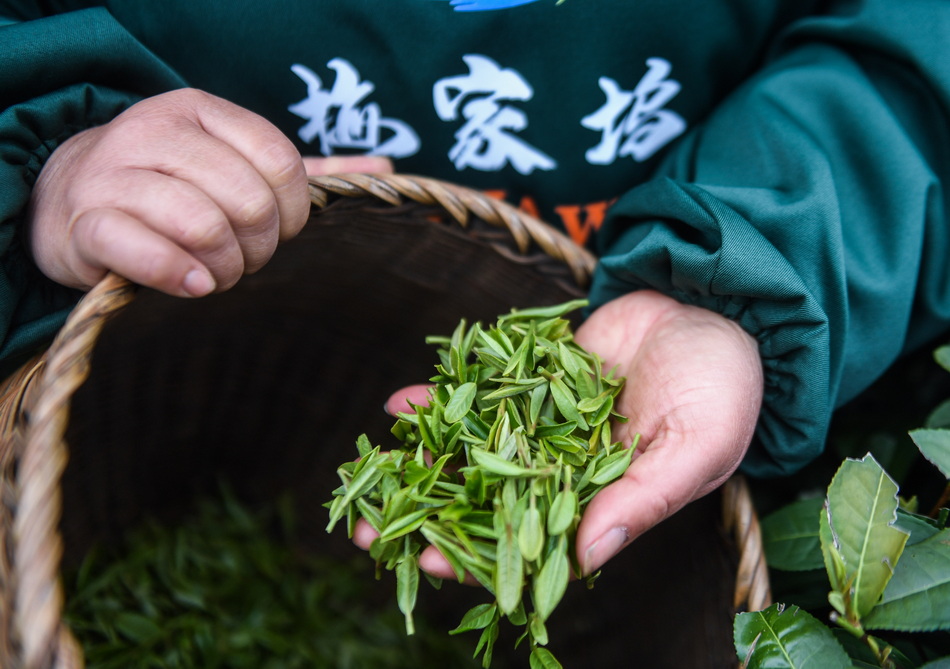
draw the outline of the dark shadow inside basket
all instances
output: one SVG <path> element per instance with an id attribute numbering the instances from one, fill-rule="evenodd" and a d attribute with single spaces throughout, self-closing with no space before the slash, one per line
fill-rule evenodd
<path id="1" fill-rule="evenodd" d="M 356 455 L 355 438 L 363 432 L 385 446 L 393 420 L 383 412 L 383 403 L 393 390 L 431 377 L 437 358 L 425 335 L 450 333 L 461 318 L 489 322 L 511 308 L 552 304 L 583 295 L 572 283 L 565 266 L 536 251 L 525 261 L 492 248 L 509 237 L 477 222 L 468 230 L 434 221 L 435 214 L 416 207 L 378 210 L 364 202 L 346 200 L 314 216 L 300 237 L 282 246 L 264 270 L 243 279 L 232 291 L 199 300 L 178 300 L 145 289 L 104 328 L 94 351 L 89 381 L 75 394 L 66 437 L 71 457 L 63 480 L 65 565 L 74 565 L 96 540 L 113 540 L 146 514 L 171 519 L 189 508 L 196 495 L 213 492 L 220 477 L 226 478 L 241 497 L 254 502 L 292 491 L 304 531 L 314 548 L 348 558 L 363 555 L 347 541 L 341 528 L 327 536 L 324 503 L 338 484 L 335 467 Z M 732 553 L 719 533 L 715 498 L 689 508 L 614 561 L 594 591 L 574 586 L 551 623 L 552 646 L 567 666 L 628 666 L 631 651 L 650 667 L 726 666 L 732 662 L 729 606 L 735 570 Z M 450 630 L 467 607 L 485 599 L 481 592 L 458 586 L 424 598 L 419 610 L 441 611 Z M 676 614 L 695 620 L 693 628 L 671 620 Z"/>

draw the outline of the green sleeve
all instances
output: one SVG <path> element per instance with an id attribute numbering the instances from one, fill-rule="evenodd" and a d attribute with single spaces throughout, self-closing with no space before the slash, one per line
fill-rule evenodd
<path id="1" fill-rule="evenodd" d="M 66 139 L 84 129 L 107 122 L 141 98 L 185 85 L 183 81 L 123 29 L 104 9 L 92 9 L 29 20 L 6 9 L 6 17 L 0 17 L 0 223 L 0 376 L 6 376 L 16 365 L 48 341 L 61 324 L 79 294 L 45 279 L 29 258 L 23 242 L 23 217 L 38 173 L 53 150 Z"/>
<path id="2" fill-rule="evenodd" d="M 591 299 L 595 305 L 634 289 L 655 289 L 688 303 L 710 308 L 741 324 L 759 343 L 766 376 L 764 404 L 754 444 L 743 464 L 744 471 L 761 476 L 790 474 L 822 452 L 832 411 L 866 388 L 902 354 L 945 332 L 950 324 L 950 220 L 950 4 L 942 0 L 867 0 L 836 3 L 840 12 L 799 22 L 784 34 L 766 65 L 669 154 L 657 178 L 625 194 L 614 206 L 602 233 L 601 261 Z"/>

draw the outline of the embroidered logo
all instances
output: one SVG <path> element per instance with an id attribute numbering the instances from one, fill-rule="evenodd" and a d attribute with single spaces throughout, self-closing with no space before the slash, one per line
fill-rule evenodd
<path id="1" fill-rule="evenodd" d="M 420 141 L 413 128 L 400 120 L 383 117 L 379 105 L 363 101 L 376 88 L 370 81 L 360 81 L 360 74 L 348 61 L 336 57 L 326 65 L 337 73 L 332 88 L 326 89 L 318 75 L 304 65 L 296 64 L 290 68 L 307 86 L 307 98 L 288 107 L 291 112 L 307 121 L 298 131 L 299 138 L 308 143 L 318 138 L 321 154 L 328 156 L 341 149 L 363 150 L 369 155 L 378 155 L 401 159 L 419 151 Z"/>
<path id="2" fill-rule="evenodd" d="M 534 91 L 516 70 L 501 67 L 489 57 L 470 53 L 462 58 L 470 70 L 468 74 L 444 78 L 436 82 L 433 88 L 433 101 L 436 112 L 443 121 L 464 120 L 463 126 L 455 133 L 456 142 L 449 152 L 449 157 L 459 171 L 468 167 L 484 171 L 499 170 L 509 163 L 521 174 L 529 174 L 536 169 L 550 170 L 556 167 L 556 162 L 547 155 L 519 138 L 515 134 L 528 126 L 526 113 L 509 103 L 531 100 Z"/>
<path id="3" fill-rule="evenodd" d="M 615 80 L 602 76 L 598 82 L 607 99 L 603 106 L 581 120 L 581 126 L 602 132 L 600 143 L 585 153 L 588 162 L 601 165 L 613 163 L 618 157 L 630 156 L 636 161 L 641 162 L 648 159 L 664 146 L 685 131 L 686 123 L 678 113 L 662 108 L 682 89 L 679 82 L 668 78 L 672 68 L 669 62 L 661 58 L 651 58 L 646 61 L 649 69 L 632 91 L 623 90 Z"/>

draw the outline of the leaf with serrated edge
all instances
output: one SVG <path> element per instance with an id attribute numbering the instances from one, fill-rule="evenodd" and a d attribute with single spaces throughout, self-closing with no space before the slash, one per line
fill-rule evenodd
<path id="1" fill-rule="evenodd" d="M 787 669 L 850 669 L 852 665 L 850 659 L 829 628 L 809 614 L 795 606 L 786 607 L 782 604 L 775 604 L 762 611 L 737 614 L 734 623 L 734 642 L 739 659 L 747 669 L 764 669 L 772 667 Z"/>
<path id="2" fill-rule="evenodd" d="M 867 629 L 884 629 L 915 632 L 950 629 L 950 529 L 945 529 L 927 539 L 906 548 L 898 563 L 893 576 L 884 591 L 882 599 L 862 621 Z"/>
<path id="3" fill-rule="evenodd" d="M 909 432 L 912 439 L 926 459 L 939 469 L 945 478 L 950 479 L 950 429 L 919 429 Z"/>
<path id="4" fill-rule="evenodd" d="M 853 593 L 851 597 L 852 612 L 860 618 L 867 614 L 880 598 L 893 572 L 909 535 L 894 526 L 898 504 L 898 486 L 869 453 L 861 460 L 848 459 L 843 462 L 828 488 L 828 506 L 831 529 L 845 566 L 848 581 L 852 582 Z"/>

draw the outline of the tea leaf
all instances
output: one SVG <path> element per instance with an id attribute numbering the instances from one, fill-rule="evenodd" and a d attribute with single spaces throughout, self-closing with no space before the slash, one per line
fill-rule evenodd
<path id="1" fill-rule="evenodd" d="M 821 497 L 813 497 L 792 503 L 766 516 L 761 523 L 764 547 L 769 567 L 791 571 L 801 571 L 821 568 L 823 564 L 819 535 L 819 517 L 824 501 Z"/>
<path id="2" fill-rule="evenodd" d="M 455 423 L 461 420 L 470 410 L 476 394 L 477 386 L 474 382 L 466 382 L 461 385 L 451 393 L 451 397 L 445 408 L 443 416 L 444 420 L 448 423 Z"/>
<path id="3" fill-rule="evenodd" d="M 494 587 L 497 603 L 501 612 L 507 615 L 516 609 L 521 600 L 524 578 L 522 557 L 518 549 L 518 544 L 510 521 L 505 523 L 503 531 L 499 535 L 497 541 L 497 552 L 494 581 Z"/>
<path id="4" fill-rule="evenodd" d="M 530 505 L 521 521 L 518 538 L 518 545 L 524 560 L 532 562 L 538 559 L 544 546 L 545 538 L 544 531 L 542 527 L 541 514 L 536 505 L 534 496 L 532 496 Z"/>
<path id="5" fill-rule="evenodd" d="M 851 669 L 852 662 L 830 630 L 809 614 L 795 606 L 786 607 L 781 604 L 774 604 L 763 611 L 742 613 L 735 617 L 734 628 L 735 646 L 743 667 L 750 669 L 765 669 L 769 667 L 781 667 L 791 669 Z"/>
<path id="6" fill-rule="evenodd" d="M 946 478 L 950 479 L 950 429 L 919 429 L 909 432 L 910 436 L 921 452 Z"/>
<path id="7" fill-rule="evenodd" d="M 457 627 L 449 632 L 449 634 L 458 634 L 462 632 L 471 631 L 485 628 L 492 622 L 497 619 L 497 605 L 493 603 L 484 603 L 475 606 L 466 613 Z"/>
<path id="8" fill-rule="evenodd" d="M 548 618 L 562 598 L 569 582 L 570 570 L 566 539 L 562 534 L 554 550 L 549 553 L 542 568 L 534 582 L 534 600 L 536 611 L 543 622 Z"/>
<path id="9" fill-rule="evenodd" d="M 552 536 L 556 536 L 561 535 L 569 529 L 573 523 L 578 510 L 578 500 L 577 493 L 572 490 L 561 490 L 556 496 L 551 506 L 547 519 L 547 527 L 548 533 Z"/>
<path id="10" fill-rule="evenodd" d="M 884 592 L 881 600 L 862 621 L 867 629 L 886 629 L 904 631 L 926 631 L 950 629 L 950 530 L 945 529 L 931 537 L 905 549 Z"/>
<path id="11" fill-rule="evenodd" d="M 630 447 L 615 452 L 605 457 L 603 461 L 598 464 L 596 471 L 590 479 L 590 482 L 595 485 L 604 485 L 614 480 L 620 476 L 629 468 L 632 458 L 634 448 Z"/>
<path id="12" fill-rule="evenodd" d="M 534 647 L 529 657 L 529 663 L 530 669 L 562 669 L 562 666 L 550 651 L 541 647 Z"/>
<path id="13" fill-rule="evenodd" d="M 852 606 L 856 616 L 861 619 L 871 610 L 881 596 L 907 541 L 908 534 L 894 527 L 898 502 L 897 495 L 898 487 L 870 454 L 859 460 L 848 459 L 839 468 L 828 489 L 829 520 L 837 548 L 846 569 L 846 578 L 853 578 Z"/>
<path id="14" fill-rule="evenodd" d="M 395 571 L 397 583 L 397 603 L 399 608 L 404 614 L 407 634 L 412 635 L 416 632 L 412 613 L 416 605 L 419 580 L 419 573 L 418 562 L 415 556 L 407 555 L 398 564 Z"/>

